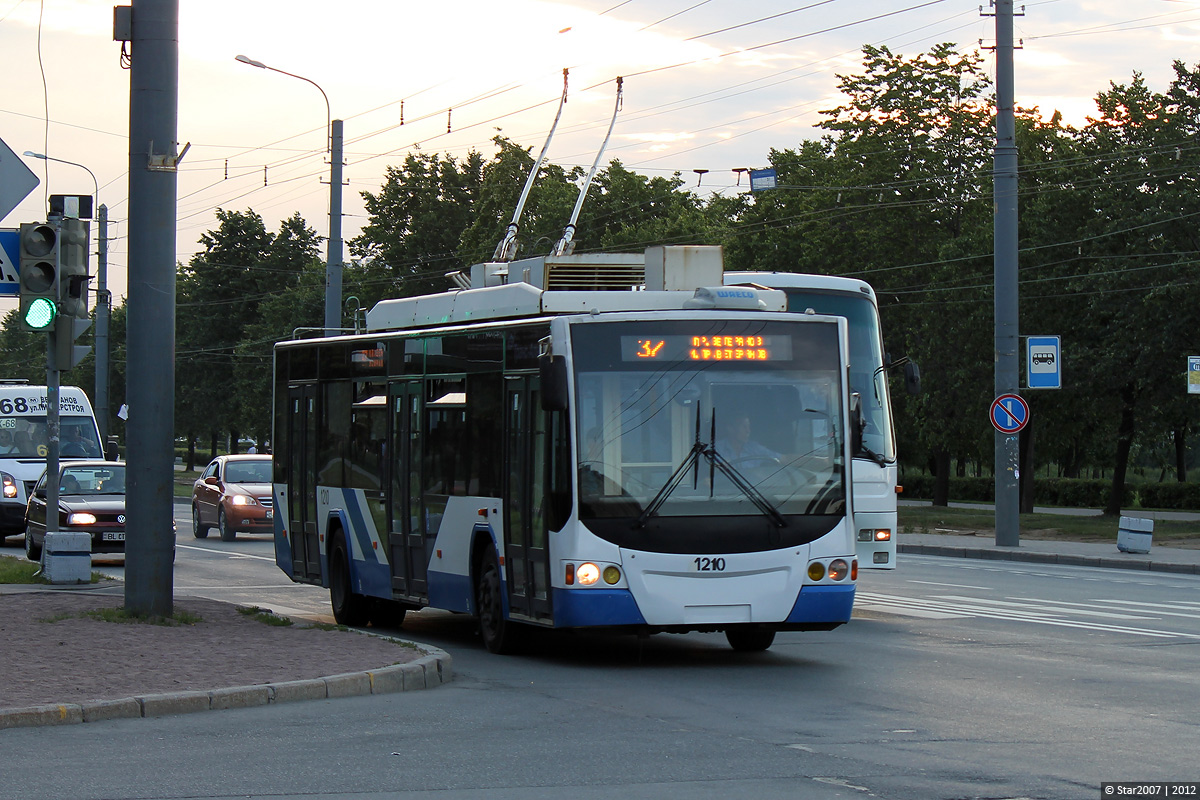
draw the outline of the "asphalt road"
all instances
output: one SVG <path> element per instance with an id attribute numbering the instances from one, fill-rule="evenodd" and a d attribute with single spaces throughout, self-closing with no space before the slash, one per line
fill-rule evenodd
<path id="1" fill-rule="evenodd" d="M 909 555 L 894 572 L 860 572 L 860 598 L 853 622 L 831 633 L 782 633 L 767 654 L 734 654 L 719 635 L 633 637 L 554 634 L 538 637 L 528 655 L 498 658 L 482 649 L 469 618 L 437 611 L 409 615 L 404 635 L 446 649 L 454 658 L 456 681 L 437 690 L 152 719 L 5 731 L 0 798 L 225 798 L 254 796 L 322 798 L 612 798 L 882 798 L 924 800 L 971 798 L 1097 798 L 1101 780 L 1195 780 L 1200 689 L 1193 677 L 1200 638 L 1200 577 Z M 266 538 L 195 541 L 181 519 L 175 589 L 269 606 L 275 600 L 327 614 L 325 593 L 281 582 Z"/>

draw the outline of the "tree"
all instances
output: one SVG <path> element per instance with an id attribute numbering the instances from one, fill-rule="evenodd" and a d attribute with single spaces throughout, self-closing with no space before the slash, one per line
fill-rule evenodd
<path id="1" fill-rule="evenodd" d="M 463 232 L 471 223 L 482 186 L 484 159 L 473 149 L 461 162 L 448 155 L 409 153 L 402 166 L 387 168 L 384 183 L 378 193 L 363 192 L 369 222 L 350 244 L 350 252 L 362 262 L 364 289 L 370 289 L 363 302 L 372 302 L 384 296 L 403 296 L 439 290 L 445 286 L 444 273 L 463 266 L 458 251 Z"/>

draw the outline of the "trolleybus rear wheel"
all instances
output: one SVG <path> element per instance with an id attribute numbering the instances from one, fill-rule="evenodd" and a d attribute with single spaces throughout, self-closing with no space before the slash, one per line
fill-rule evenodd
<path id="1" fill-rule="evenodd" d="M 339 531 L 335 533 L 329 555 L 330 583 L 330 596 L 332 609 L 335 620 L 338 624 L 350 626 L 364 626 L 368 621 L 368 599 L 353 592 L 350 571 L 350 564 L 348 552 L 343 534 Z"/>

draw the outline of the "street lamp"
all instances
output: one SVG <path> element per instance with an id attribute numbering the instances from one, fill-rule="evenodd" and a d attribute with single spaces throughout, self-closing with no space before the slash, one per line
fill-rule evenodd
<path id="1" fill-rule="evenodd" d="M 251 66 L 275 72 L 307 82 L 317 88 L 324 98 L 327 110 L 327 147 L 330 154 L 330 211 L 324 319 L 325 334 L 329 336 L 337 334 L 341 328 L 342 264 L 343 243 L 341 230 L 342 220 L 342 120 L 332 120 L 328 94 L 315 82 L 308 78 L 270 66 L 244 55 L 237 55 L 234 60 Z"/>
<path id="2" fill-rule="evenodd" d="M 94 202 L 97 207 L 98 230 L 97 235 L 97 288 L 95 344 L 95 409 L 102 445 L 106 446 L 109 433 L 109 335 L 111 300 L 107 287 L 107 207 L 98 203 L 98 182 L 94 173 L 85 165 L 26 150 L 24 156 L 71 165 L 87 171 L 94 182 Z"/>

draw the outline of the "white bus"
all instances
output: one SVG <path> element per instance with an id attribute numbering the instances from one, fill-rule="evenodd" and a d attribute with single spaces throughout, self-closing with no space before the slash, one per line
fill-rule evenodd
<path id="1" fill-rule="evenodd" d="M 0 380 L 0 532 L 7 536 L 23 533 L 26 507 L 30 491 L 46 469 L 48 449 L 47 420 L 47 387 Z M 64 461 L 74 458 L 103 459 L 98 429 L 89 400 L 81 388 L 63 385 L 59 391 L 60 435 L 60 456 Z"/>
<path id="2" fill-rule="evenodd" d="M 850 620 L 858 572 L 847 470 L 861 425 L 848 384 L 847 322 L 843 317 L 788 314 L 782 292 L 721 287 L 721 248 L 668 247 L 630 256 L 570 255 L 475 265 L 470 289 L 378 303 L 367 315 L 367 333 L 276 344 L 274 398 L 275 541 L 278 566 L 295 581 L 329 587 L 335 619 L 346 624 L 399 624 L 406 611 L 429 607 L 477 615 L 484 643 L 493 652 L 511 652 L 529 627 L 666 632 L 721 631 L 738 650 L 765 650 L 780 630 L 830 630 Z"/>
<path id="3" fill-rule="evenodd" d="M 803 313 L 810 309 L 818 313 L 845 317 L 849 323 L 851 391 L 860 394 L 865 425 L 861 449 L 853 455 L 852 480 L 858 560 L 863 568 L 892 569 L 896 564 L 897 502 L 898 485 L 895 435 L 877 300 L 872 286 L 860 280 L 834 276 L 773 272 L 732 272 L 725 272 L 725 284 L 753 285 L 783 290 L 788 298 L 788 311 Z M 919 372 L 915 364 L 905 362 L 905 380 L 909 392 L 919 392 Z"/>

